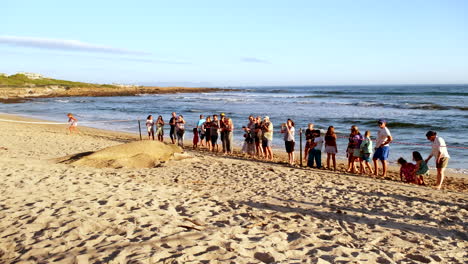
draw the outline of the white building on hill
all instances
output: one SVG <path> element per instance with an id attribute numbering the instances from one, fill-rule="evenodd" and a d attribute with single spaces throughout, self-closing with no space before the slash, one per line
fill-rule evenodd
<path id="1" fill-rule="evenodd" d="M 37 73 L 21 72 L 18 72 L 18 74 L 22 74 L 29 78 L 30 79 L 41 79 L 46 78 L 42 75 Z"/>

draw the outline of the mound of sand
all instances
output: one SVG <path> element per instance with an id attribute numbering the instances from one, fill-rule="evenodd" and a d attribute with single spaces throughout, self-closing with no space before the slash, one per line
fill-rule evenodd
<path id="1" fill-rule="evenodd" d="M 172 144 L 167 144 L 156 141 L 138 141 L 134 142 L 123 144 L 106 148 L 95 152 L 87 156 L 83 157 L 71 163 L 75 165 L 81 165 L 99 168 L 152 168 L 163 162 L 165 162 L 175 158 L 180 160 L 183 150 L 179 147 Z"/>

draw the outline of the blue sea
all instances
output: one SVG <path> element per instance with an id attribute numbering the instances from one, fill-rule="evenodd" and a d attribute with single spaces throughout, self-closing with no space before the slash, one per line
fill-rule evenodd
<path id="1" fill-rule="evenodd" d="M 172 111 L 183 114 L 188 123 L 188 128 L 195 126 L 200 114 L 209 115 L 223 112 L 233 119 L 235 127 L 239 129 L 235 133 L 236 144 L 241 145 L 243 141 L 243 134 L 240 128 L 248 122 L 247 118 L 250 114 L 263 116 L 268 115 L 275 126 L 276 132 L 289 117 L 295 121 L 297 130 L 306 127 L 308 123 L 314 123 L 316 128 L 324 130 L 332 124 L 340 135 L 346 137 L 352 124 L 357 125 L 362 132 L 370 130 L 375 137 L 377 130 L 377 120 L 381 118 L 386 119 L 394 141 L 407 144 L 391 144 L 390 161 L 394 162 L 401 156 L 411 161 L 411 151 L 420 151 L 425 158 L 431 151 L 430 143 L 424 135 L 429 130 L 434 130 L 445 139 L 448 145 L 455 148 L 449 148 L 451 158 L 449 166 L 452 170 L 468 174 L 468 149 L 462 149 L 468 146 L 468 85 L 390 85 L 386 86 L 326 86 L 280 87 L 228 87 L 234 91 L 210 93 L 147 95 L 116 97 L 89 97 L 39 98 L 24 103 L 10 104 L 0 104 L 0 112 L 65 122 L 67 112 L 74 113 L 83 126 L 86 121 L 131 120 L 127 122 L 112 122 L 85 124 L 93 127 L 138 133 L 137 119 L 145 120 L 148 114 L 162 115 L 167 122 Z M 274 145 L 278 148 L 283 148 L 283 141 L 280 133 L 275 132 Z M 347 139 L 339 139 L 339 152 L 344 157 Z M 410 143 L 423 145 L 406 145 Z"/>

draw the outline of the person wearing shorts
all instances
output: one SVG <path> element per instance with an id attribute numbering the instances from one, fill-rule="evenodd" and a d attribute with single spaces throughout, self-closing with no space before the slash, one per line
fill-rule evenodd
<path id="1" fill-rule="evenodd" d="M 435 156 L 435 160 L 437 172 L 437 177 L 436 188 L 441 189 L 444 179 L 445 175 L 444 174 L 450 158 L 450 156 L 448 153 L 447 146 L 444 139 L 440 137 L 438 137 L 436 131 L 428 131 L 426 134 L 427 139 L 432 142 L 432 152 L 425 161 L 427 164 L 431 158 Z"/>
<path id="2" fill-rule="evenodd" d="M 200 115 L 199 118 L 199 120 L 197 124 L 197 128 L 200 141 L 200 145 L 203 147 L 204 146 L 203 141 L 205 137 L 205 133 L 202 128 L 202 126 L 206 121 L 203 115 Z"/>
<path id="3" fill-rule="evenodd" d="M 389 130 L 386 126 L 387 125 L 387 121 L 381 118 L 378 122 L 379 130 L 377 134 L 376 145 L 375 152 L 373 156 L 374 170 L 374 175 L 378 176 L 378 164 L 377 160 L 380 160 L 382 167 L 382 172 L 381 177 L 385 177 L 387 173 L 387 168 L 388 166 L 387 161 L 389 154 L 389 144 L 392 140 L 391 134 Z"/>
<path id="4" fill-rule="evenodd" d="M 262 133 L 263 137 L 262 142 L 263 151 L 266 159 L 271 160 L 273 160 L 272 146 L 273 134 L 273 125 L 270 121 L 269 117 L 265 115 L 262 127 Z"/>
<path id="5" fill-rule="evenodd" d="M 364 135 L 364 139 L 361 144 L 360 149 L 361 159 L 363 163 L 362 167 L 361 165 L 360 173 L 363 174 L 365 173 L 366 169 L 368 169 L 369 173 L 373 175 L 373 170 L 370 164 L 371 160 L 371 156 L 373 145 L 372 141 L 370 137 L 372 133 L 368 130 L 367 130 Z"/>

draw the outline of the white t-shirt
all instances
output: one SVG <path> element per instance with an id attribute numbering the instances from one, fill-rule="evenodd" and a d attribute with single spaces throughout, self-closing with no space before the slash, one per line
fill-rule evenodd
<path id="1" fill-rule="evenodd" d="M 296 128 L 292 127 L 289 129 L 290 133 L 289 134 L 286 128 L 283 128 L 284 136 L 284 140 L 287 141 L 295 141 L 295 129 Z"/>
<path id="2" fill-rule="evenodd" d="M 320 135 L 318 138 L 317 136 L 314 140 L 314 143 L 316 143 L 316 146 L 313 148 L 317 150 L 322 150 L 324 141 L 322 137 Z"/>
<path id="3" fill-rule="evenodd" d="M 379 147 L 386 141 L 387 137 L 391 136 L 391 134 L 387 127 L 382 127 L 384 128 L 380 128 L 377 134 L 376 145 L 377 149 Z M 383 146 L 389 146 L 389 144 L 387 144 Z"/>
<path id="4" fill-rule="evenodd" d="M 148 127 L 152 127 L 154 123 L 154 120 L 147 119 L 146 122 L 146 126 Z"/>
<path id="5" fill-rule="evenodd" d="M 438 156 L 439 152 L 441 153 L 441 157 L 445 157 L 450 158 L 446 145 L 445 141 L 443 138 L 439 137 L 436 136 L 435 140 L 432 143 L 432 154 L 436 159 Z"/>

